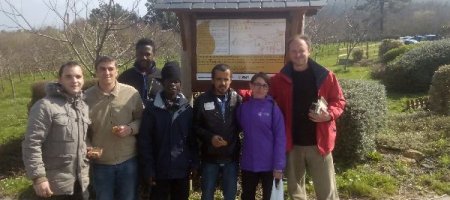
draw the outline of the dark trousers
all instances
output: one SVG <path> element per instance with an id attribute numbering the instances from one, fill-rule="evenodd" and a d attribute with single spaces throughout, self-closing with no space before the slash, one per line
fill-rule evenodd
<path id="1" fill-rule="evenodd" d="M 188 200 L 189 196 L 189 181 L 188 177 L 183 179 L 172 179 L 160 180 L 156 180 L 156 185 L 152 186 L 152 191 L 150 197 L 151 200 Z"/>
<path id="2" fill-rule="evenodd" d="M 241 177 L 242 183 L 242 194 L 241 196 L 242 200 L 255 200 L 256 188 L 260 180 L 261 180 L 263 192 L 263 200 L 270 200 L 271 193 L 273 181 L 273 173 L 272 171 L 266 172 L 254 172 L 242 170 L 241 173 L 242 179 Z"/>

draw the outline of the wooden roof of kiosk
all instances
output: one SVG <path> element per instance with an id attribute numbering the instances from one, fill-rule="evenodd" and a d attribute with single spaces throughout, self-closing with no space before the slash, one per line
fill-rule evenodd
<path id="1" fill-rule="evenodd" d="M 197 38 L 197 20 L 240 19 L 285 19 L 285 31 L 284 42 L 294 35 L 304 33 L 304 22 L 305 16 L 314 15 L 322 7 L 326 5 L 326 0 L 158 0 L 155 5 L 155 8 L 161 10 L 175 12 L 178 18 L 181 30 L 182 52 L 181 64 L 182 68 L 182 83 L 183 93 L 189 97 L 194 92 L 205 91 L 211 87 L 211 80 L 200 80 L 197 74 L 197 64 L 198 60 L 197 53 L 198 49 Z M 232 88 L 244 88 L 248 87 L 247 81 L 237 80 L 233 77 Z M 281 69 L 282 63 L 277 69 Z"/>

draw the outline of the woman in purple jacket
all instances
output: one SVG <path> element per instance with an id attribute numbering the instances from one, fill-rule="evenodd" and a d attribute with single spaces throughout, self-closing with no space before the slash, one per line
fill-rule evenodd
<path id="1" fill-rule="evenodd" d="M 269 87 L 269 77 L 265 74 L 261 72 L 253 76 L 250 83 L 250 88 L 252 93 L 252 97 L 238 108 L 237 113 L 237 118 L 244 134 L 241 160 L 242 200 L 255 200 L 256 187 L 260 180 L 262 181 L 263 195 L 263 200 L 269 200 L 271 195 L 273 179 L 280 179 L 282 178 L 286 160 L 285 155 L 286 143 L 285 128 L 283 118 L 281 111 L 272 98 L 267 95 Z"/>

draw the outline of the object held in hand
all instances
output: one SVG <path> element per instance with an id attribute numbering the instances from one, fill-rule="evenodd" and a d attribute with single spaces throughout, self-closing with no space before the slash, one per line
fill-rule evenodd
<path id="1" fill-rule="evenodd" d="M 112 129 L 112 133 L 116 134 L 120 132 L 120 126 L 113 126 Z"/>
<path id="2" fill-rule="evenodd" d="M 315 114 L 319 114 L 323 111 L 327 111 L 327 106 L 328 104 L 326 100 L 322 97 L 319 97 L 321 98 L 317 100 L 317 102 L 312 103 L 311 107 L 310 108 L 311 111 L 312 109 Z"/>
<path id="3" fill-rule="evenodd" d="M 221 137 L 219 138 L 222 145 L 223 146 L 227 146 L 228 144 L 228 142 L 222 138 Z"/>
<path id="4" fill-rule="evenodd" d="M 99 147 L 93 147 L 87 152 L 87 156 L 90 158 L 97 158 L 101 157 L 103 149 Z"/>

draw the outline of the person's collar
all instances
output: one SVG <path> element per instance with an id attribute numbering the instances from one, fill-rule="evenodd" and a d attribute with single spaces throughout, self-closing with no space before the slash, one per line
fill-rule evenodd
<path id="1" fill-rule="evenodd" d="M 161 92 L 158 92 L 155 98 L 153 105 L 162 109 L 167 109 L 166 106 L 165 102 L 166 100 L 164 96 L 164 91 L 159 91 Z M 176 101 L 174 102 L 180 106 L 184 105 L 189 103 L 185 96 L 180 92 L 177 94 Z"/>
<path id="2" fill-rule="evenodd" d="M 145 68 L 145 70 L 143 71 L 141 71 L 138 65 L 139 65 L 135 60 L 134 67 L 134 68 L 138 73 L 147 75 L 150 74 L 154 73 L 156 70 L 156 65 L 155 61 L 151 61 L 151 66 L 149 68 Z"/>
<path id="3" fill-rule="evenodd" d="M 98 81 L 96 85 L 97 91 L 98 93 L 102 95 L 112 95 L 116 97 L 118 96 L 119 92 L 119 83 L 116 79 L 115 84 L 115 85 L 111 91 L 111 92 L 107 93 L 109 92 L 104 92 L 100 86 L 100 84 Z"/>
<path id="4" fill-rule="evenodd" d="M 261 99 L 259 98 L 254 98 L 252 95 L 250 98 L 251 100 L 262 101 L 260 100 L 266 101 L 264 100 L 272 101 L 273 99 L 270 95 L 266 95 L 265 97 Z"/>

